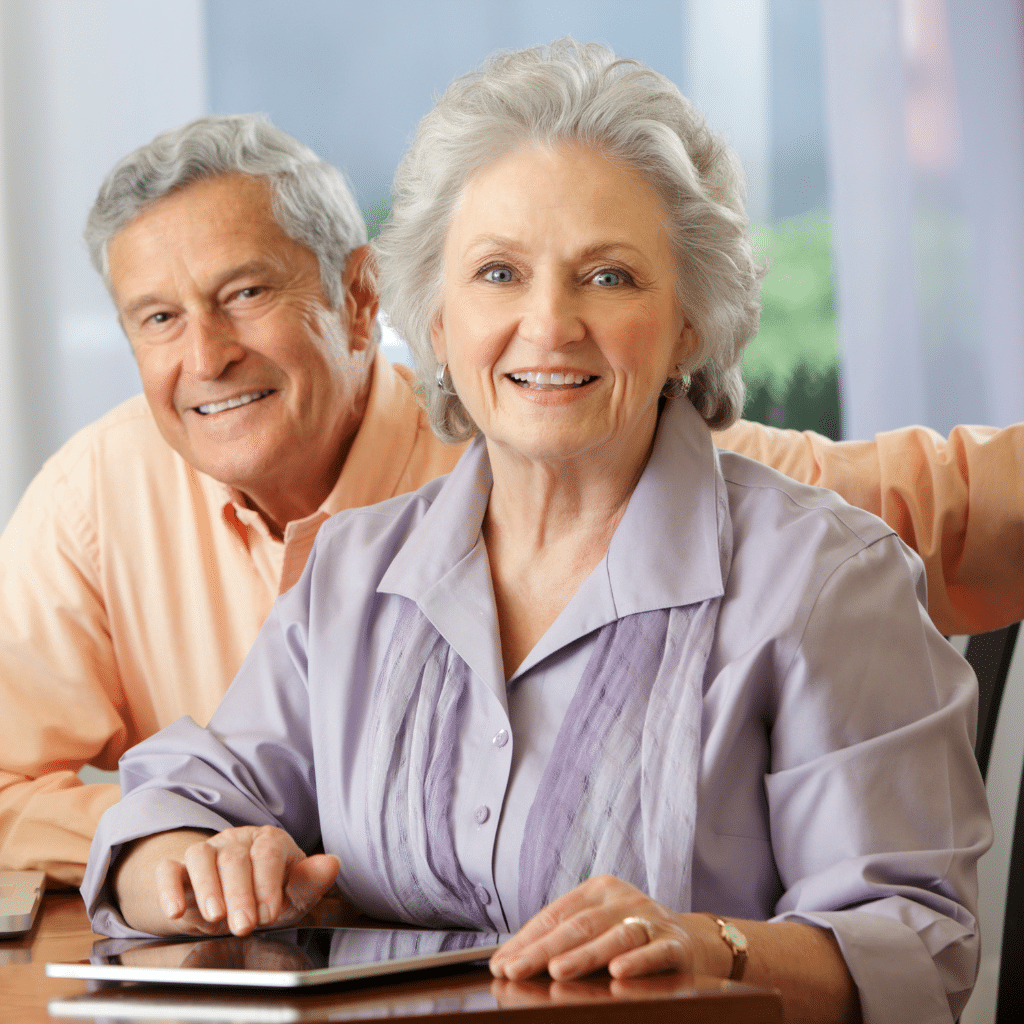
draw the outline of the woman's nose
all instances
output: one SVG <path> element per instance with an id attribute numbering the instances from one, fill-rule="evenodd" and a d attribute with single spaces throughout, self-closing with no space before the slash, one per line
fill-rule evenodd
<path id="1" fill-rule="evenodd" d="M 541 347 L 555 349 L 579 340 L 584 336 L 585 331 L 579 297 L 571 284 L 559 281 L 541 279 L 534 281 L 524 297 L 524 307 L 519 330 L 521 337 Z"/>
<path id="2" fill-rule="evenodd" d="M 201 313 L 191 316 L 184 333 L 185 351 L 183 361 L 184 369 L 198 380 L 214 380 L 221 376 L 229 366 L 244 357 L 245 350 L 238 339 L 235 327 L 226 318 L 213 314 Z"/>

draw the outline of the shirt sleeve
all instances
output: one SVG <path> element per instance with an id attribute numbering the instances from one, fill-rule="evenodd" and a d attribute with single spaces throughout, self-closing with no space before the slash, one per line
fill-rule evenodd
<path id="1" fill-rule="evenodd" d="M 771 766 L 765 779 L 773 854 L 785 893 L 775 906 L 778 918 L 800 920 L 833 930 L 858 989 L 864 1022 L 950 1021 L 965 1005 L 976 977 L 978 949 L 976 861 L 991 843 L 991 828 L 983 785 L 973 752 L 977 691 L 971 670 L 935 630 L 914 598 L 918 561 L 890 535 L 870 545 L 835 569 L 819 593 L 779 688 L 771 736 Z"/>
<path id="2" fill-rule="evenodd" d="M 307 854 L 318 851 L 321 840 L 310 723 L 304 606 L 306 576 L 277 603 L 207 729 L 186 716 L 129 750 L 120 761 L 123 798 L 103 815 L 95 835 L 81 889 L 94 931 L 116 937 L 140 936 L 123 921 L 107 882 L 107 872 L 124 844 L 153 833 L 183 828 L 209 829 L 214 832 L 241 825 L 274 826 L 284 829 Z"/>
<path id="3" fill-rule="evenodd" d="M 76 772 L 90 761 L 112 769 L 126 740 L 125 701 L 96 570 L 96 535 L 60 471 L 51 462 L 28 489 L 0 539 L 0 741 L 0 867 L 45 869 L 52 884 L 79 885 L 93 832 L 102 813 L 119 798 L 117 785 L 82 785 Z"/>
<path id="4" fill-rule="evenodd" d="M 714 435 L 715 444 L 758 460 L 799 481 L 835 490 L 850 503 L 882 517 L 924 560 L 928 583 L 928 610 L 940 633 L 952 635 L 987 631 L 1024 619 L 1024 423 L 1004 428 L 957 426 L 946 439 L 926 427 L 910 427 L 877 435 L 874 441 L 834 442 L 813 432 L 782 430 L 742 420 L 730 428 Z"/>

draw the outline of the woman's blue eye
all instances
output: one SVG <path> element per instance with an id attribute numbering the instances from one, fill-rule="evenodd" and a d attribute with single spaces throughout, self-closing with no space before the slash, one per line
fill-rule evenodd
<path id="1" fill-rule="evenodd" d="M 490 267 L 484 273 L 484 278 L 493 283 L 510 283 L 513 277 L 512 272 L 508 267 Z"/>
<path id="2" fill-rule="evenodd" d="M 605 270 L 596 274 L 593 279 L 595 283 L 603 287 L 613 287 L 622 283 L 623 277 L 619 273 L 609 270 Z"/>

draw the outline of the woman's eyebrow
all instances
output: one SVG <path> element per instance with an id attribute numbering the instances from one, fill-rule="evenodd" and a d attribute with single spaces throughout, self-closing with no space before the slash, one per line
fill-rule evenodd
<path id="1" fill-rule="evenodd" d="M 629 255 L 634 258 L 645 258 L 644 250 L 624 240 L 613 240 L 589 244 L 571 255 L 574 260 L 596 259 L 617 255 Z M 519 253 L 526 251 L 527 247 L 520 241 L 509 237 L 496 235 L 482 235 L 468 241 L 463 254 L 472 255 L 479 250 Z"/>
<path id="2" fill-rule="evenodd" d="M 481 235 L 472 239 L 465 245 L 464 253 L 471 254 L 478 250 L 496 250 L 504 252 L 522 252 L 525 248 L 521 242 L 509 237 L 497 235 Z"/>

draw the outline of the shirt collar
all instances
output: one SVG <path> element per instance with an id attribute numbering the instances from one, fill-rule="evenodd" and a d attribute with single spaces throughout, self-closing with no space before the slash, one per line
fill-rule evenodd
<path id="1" fill-rule="evenodd" d="M 398 594 L 416 602 L 421 611 L 476 675 L 485 680 L 504 706 L 505 699 L 504 672 L 489 565 L 481 529 L 491 489 L 492 476 L 484 440 L 479 437 L 473 441 L 437 493 L 429 508 L 407 537 L 380 581 L 377 592 Z"/>
<path id="2" fill-rule="evenodd" d="M 562 646 L 619 617 L 653 609 L 683 606 L 724 594 L 719 554 L 717 492 L 723 485 L 710 432 L 688 400 L 669 400 L 660 418 L 651 455 L 604 558 L 518 671 L 517 675 Z M 378 588 L 380 592 L 400 594 L 414 601 L 478 675 L 490 679 L 496 671 L 503 678 L 488 563 L 480 532 L 493 482 L 485 445 L 479 436 L 465 453 L 391 563 Z M 478 605 L 487 593 L 492 598 L 486 610 Z"/>
<path id="3" fill-rule="evenodd" d="M 680 607 L 724 594 L 719 548 L 718 492 L 724 485 L 711 435 L 702 418 L 685 398 L 668 400 L 661 415 L 651 456 L 608 548 L 607 570 L 618 616 L 659 608 Z"/>

